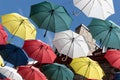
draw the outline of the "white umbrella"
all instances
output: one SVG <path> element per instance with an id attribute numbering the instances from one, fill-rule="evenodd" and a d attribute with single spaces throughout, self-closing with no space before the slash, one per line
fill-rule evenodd
<path id="1" fill-rule="evenodd" d="M 17 70 L 11 67 L 5 66 L 4 67 L 0 67 L 0 73 L 7 77 L 8 78 L 10 78 L 12 80 L 23 80 L 21 76 L 17 73 Z"/>
<path id="2" fill-rule="evenodd" d="M 61 32 L 55 33 L 55 38 L 54 36 L 53 43 L 56 48 L 57 48 L 58 52 L 66 55 L 72 58 L 76 58 L 80 57 L 87 56 L 87 55 L 89 52 L 89 48 L 83 36 L 80 35 L 70 30 L 65 30 L 67 31 L 63 31 Z"/>
<path id="3" fill-rule="evenodd" d="M 113 0 L 73 0 L 74 5 L 78 8 L 86 15 L 89 17 L 92 17 L 104 20 L 111 15 L 114 14 L 114 9 Z"/>

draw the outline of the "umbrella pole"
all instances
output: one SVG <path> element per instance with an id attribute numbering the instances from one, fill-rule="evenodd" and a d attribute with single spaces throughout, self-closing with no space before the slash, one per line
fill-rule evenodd
<path id="1" fill-rule="evenodd" d="M 108 32 L 103 41 L 101 44 L 100 48 L 104 46 L 103 45 L 107 37 L 109 37 L 109 35 L 112 29 L 112 28 L 111 26 Z M 112 25 L 112 24 L 111 23 L 111 25 Z"/>
<path id="2" fill-rule="evenodd" d="M 11 42 L 17 32 L 19 28 L 20 27 L 18 27 L 15 32 L 12 36 L 8 42 L 9 44 Z M 23 22 L 24 21 L 23 19 L 19 25 L 20 26 Z"/>
<path id="3" fill-rule="evenodd" d="M 53 9 L 49 11 L 51 13 L 50 16 L 48 23 L 46 30 L 44 34 L 44 36 L 45 38 L 48 30 L 49 25 L 51 20 L 50 20 L 52 15 L 54 14 L 54 10 Z"/>
<path id="4" fill-rule="evenodd" d="M 47 25 L 47 28 L 44 34 L 44 38 L 45 38 L 47 33 L 48 27 Z"/>
<path id="5" fill-rule="evenodd" d="M 72 43 L 74 42 L 75 38 L 72 38 L 72 39 L 69 49 L 65 58 L 63 56 L 62 61 L 66 61 L 68 57 L 69 52 L 71 48 Z"/>

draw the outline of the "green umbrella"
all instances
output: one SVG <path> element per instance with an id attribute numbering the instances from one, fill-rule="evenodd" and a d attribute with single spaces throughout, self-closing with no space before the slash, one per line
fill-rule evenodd
<path id="1" fill-rule="evenodd" d="M 72 19 L 63 6 L 61 6 L 54 4 L 50 2 L 45 1 L 37 4 L 35 4 L 31 6 L 30 17 L 38 26 L 38 27 L 46 30 L 47 33 L 47 29 L 48 30 L 52 32 L 59 32 L 64 30 L 68 30 L 71 24 L 72 20 Z M 45 35 L 43 36 L 46 36 L 46 32 Z"/>
<path id="2" fill-rule="evenodd" d="M 99 43 L 100 41 L 100 47 L 104 47 L 103 46 L 107 48 L 113 48 L 120 49 L 120 29 L 118 25 L 117 25 L 113 22 L 109 20 L 103 20 L 97 19 L 93 19 L 89 25 L 88 26 L 89 29 L 94 39 L 95 38 Z"/>
<path id="3" fill-rule="evenodd" d="M 49 64 L 42 66 L 42 71 L 46 76 L 48 79 L 49 80 L 73 80 L 74 75 L 72 71 L 64 65 L 63 64 L 53 63 L 54 64 Z"/>

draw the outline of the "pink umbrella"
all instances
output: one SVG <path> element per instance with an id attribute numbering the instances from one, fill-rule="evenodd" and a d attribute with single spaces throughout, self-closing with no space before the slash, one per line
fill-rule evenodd
<path id="1" fill-rule="evenodd" d="M 120 50 L 114 49 L 111 49 L 107 50 L 107 51 L 104 57 L 108 60 L 108 61 L 113 67 L 118 68 L 120 69 Z"/>
<path id="2" fill-rule="evenodd" d="M 7 42 L 8 35 L 7 34 L 3 28 L 1 24 L 0 25 L 0 44 L 6 44 Z"/>
<path id="3" fill-rule="evenodd" d="M 33 66 L 20 66 L 19 65 L 18 70 L 17 72 L 21 75 L 24 80 L 46 80 L 46 76 L 37 68 L 36 68 Z"/>

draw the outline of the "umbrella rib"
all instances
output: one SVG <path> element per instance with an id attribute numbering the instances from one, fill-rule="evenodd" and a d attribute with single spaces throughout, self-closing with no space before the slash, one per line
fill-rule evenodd
<path id="1" fill-rule="evenodd" d="M 80 44 L 80 42 L 79 44 L 77 40 L 74 41 L 82 48 Z M 84 40 L 79 40 L 82 41 Z M 82 50 L 84 51 L 83 48 Z M 87 43 L 86 42 L 86 44 L 87 44 Z"/>
<path id="2" fill-rule="evenodd" d="M 81 10 L 84 10 L 87 6 L 92 0 L 89 0 Z"/>
<path id="3" fill-rule="evenodd" d="M 66 25 L 67 26 L 68 26 L 64 19 L 62 18 L 58 15 L 57 15 Z M 61 13 L 62 13 L 62 12 L 61 11 Z M 69 29 L 69 28 L 68 27 L 68 29 Z"/>
<path id="4" fill-rule="evenodd" d="M 113 32 L 113 33 L 117 35 L 118 38 L 120 39 L 119 37 L 120 37 L 120 36 L 118 36 L 117 34 Z M 118 42 L 119 44 L 119 41 Z M 120 45 L 119 46 L 120 48 Z"/>
<path id="5" fill-rule="evenodd" d="M 70 35 L 66 33 L 62 33 L 64 35 L 65 34 L 68 38 L 72 38 L 71 37 Z M 73 32 L 72 33 L 73 35 Z M 73 37 L 73 36 L 72 35 L 72 37 Z"/>
<path id="6" fill-rule="evenodd" d="M 101 6 L 102 8 L 103 6 L 102 5 L 100 1 L 98 0 L 98 1 Z M 104 18 L 105 18 L 104 14 L 102 14 Z M 102 9 L 103 13 L 104 12 L 103 8 Z"/>
<path id="7" fill-rule="evenodd" d="M 58 39 L 52 41 L 54 42 L 65 39 L 66 40 L 71 40 L 68 38 L 62 38 Z"/>
<path id="8" fill-rule="evenodd" d="M 62 48 L 61 46 L 60 53 L 64 47 L 70 42 L 72 41 L 68 41 L 65 45 L 64 44 Z M 69 46 L 69 48 L 70 48 L 70 47 Z M 67 52 L 67 54 L 68 54 L 68 53 Z"/>
<path id="9" fill-rule="evenodd" d="M 29 74 L 32 75 L 34 72 L 34 68 L 33 70 L 30 66 L 32 72 Z M 30 78 L 31 76 L 29 76 L 28 80 L 32 79 Z"/>
<path id="10" fill-rule="evenodd" d="M 120 57 L 116 59 L 111 63 L 114 64 Z"/>
<path id="11" fill-rule="evenodd" d="M 93 65 L 93 66 L 97 71 L 99 73 L 98 69 Z M 98 75 L 99 77 L 101 76 L 99 75 Z M 100 67 L 99 65 L 98 67 Z"/>

